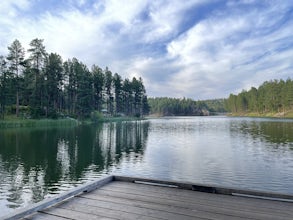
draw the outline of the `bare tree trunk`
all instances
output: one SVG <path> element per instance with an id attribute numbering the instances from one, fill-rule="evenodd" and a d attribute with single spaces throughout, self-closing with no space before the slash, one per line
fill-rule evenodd
<path id="1" fill-rule="evenodd" d="M 19 117 L 19 92 L 17 87 L 16 98 L 16 117 Z"/>

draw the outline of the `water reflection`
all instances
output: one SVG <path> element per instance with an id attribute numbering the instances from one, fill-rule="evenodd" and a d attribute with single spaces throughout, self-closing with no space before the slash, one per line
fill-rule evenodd
<path id="1" fill-rule="evenodd" d="M 138 122 L 107 123 L 96 126 L 82 126 L 74 128 L 50 129 L 34 129 L 0 130 L 0 205 L 1 215 L 15 207 L 24 206 L 41 200 L 53 194 L 59 193 L 75 186 L 109 173 L 179 181 L 226 186 L 286 193 L 293 193 L 293 129 L 293 120 L 280 120 L 245 118 L 211 117 L 171 117 Z"/>
<path id="2" fill-rule="evenodd" d="M 18 129 L 0 130 L 0 209 L 8 211 L 7 207 L 11 209 L 37 202 L 47 197 L 51 194 L 59 193 L 68 189 L 76 185 L 107 173 L 123 159 L 131 157 L 132 153 L 137 156 L 133 158 L 140 161 L 143 156 L 148 136 L 148 131 L 149 123 L 145 121 L 143 122 L 107 123 L 96 126 L 82 126 L 74 128 L 32 129 Z"/>
<path id="3" fill-rule="evenodd" d="M 246 119 L 242 119 L 240 123 L 236 121 L 231 121 L 231 131 L 238 133 L 239 131 L 244 134 L 249 134 L 255 139 L 260 138 L 264 141 L 265 141 L 279 145 L 280 144 L 285 144 L 292 143 L 293 141 L 293 121 L 289 120 L 282 120 L 274 119 L 268 120 L 257 119 L 259 120 L 254 120 L 247 118 Z"/>

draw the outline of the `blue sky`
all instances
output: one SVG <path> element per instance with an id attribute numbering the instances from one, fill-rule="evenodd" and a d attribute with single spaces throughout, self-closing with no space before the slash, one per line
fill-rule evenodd
<path id="1" fill-rule="evenodd" d="M 17 38 L 27 50 L 30 41 L 35 38 L 43 39 L 47 52 L 55 52 L 61 55 L 64 60 L 75 57 L 90 67 L 95 63 L 104 69 L 107 65 L 113 73 L 117 72 L 125 78 L 142 77 L 147 90 L 148 96 L 155 97 L 167 96 L 172 97 L 187 97 L 197 100 L 228 97 L 230 93 L 237 93 L 244 89 L 258 86 L 268 80 L 293 78 L 293 0 L 231 0 L 227 1 L 219 0 L 160 0 L 156 1 L 138 0 L 27 0 L 3 0 L 0 5 L 0 55 L 6 55 L 8 46 Z"/>

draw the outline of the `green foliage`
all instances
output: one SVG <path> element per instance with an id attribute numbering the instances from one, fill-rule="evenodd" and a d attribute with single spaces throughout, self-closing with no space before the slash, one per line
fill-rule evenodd
<path id="1" fill-rule="evenodd" d="M 16 40 L 10 45 L 12 46 L 8 47 L 9 53 L 7 57 L 7 60 L 9 64 L 9 71 L 12 75 L 14 80 L 13 80 L 15 84 L 16 104 L 16 115 L 18 118 L 19 112 L 19 92 L 20 88 L 19 87 L 20 85 L 19 74 L 23 73 L 22 72 L 23 67 L 24 63 L 24 49 L 21 44 L 18 40 Z"/>
<path id="2" fill-rule="evenodd" d="M 103 93 L 104 81 L 104 77 L 103 70 L 99 67 L 95 65 L 93 65 L 92 70 L 93 85 L 94 89 L 93 91 L 94 109 L 101 111 L 102 110 L 103 100 Z"/>
<path id="3" fill-rule="evenodd" d="M 243 91 L 237 95 L 231 94 L 226 101 L 226 106 L 229 111 L 236 114 L 243 114 L 256 113 L 259 115 L 263 114 L 267 115 L 270 113 L 279 113 L 283 113 L 283 115 L 293 110 L 293 82 L 290 78 L 285 81 L 283 80 L 274 80 L 265 82 L 257 89 L 253 87 L 248 91 Z"/>
<path id="4" fill-rule="evenodd" d="M 2 121 L 0 119 L 0 128 L 13 128 L 32 127 L 51 127 L 70 126 L 74 126 L 78 125 L 78 121 L 74 119 L 70 118 L 64 119 L 55 120 L 51 119 L 43 119 L 39 120 L 33 119 L 24 119 L 15 118 Z"/>
<path id="5" fill-rule="evenodd" d="M 0 56 L 0 119 L 2 119 L 4 118 L 6 102 L 7 88 L 7 64 L 5 58 L 2 56 Z"/>
<path id="6" fill-rule="evenodd" d="M 213 99 L 209 100 L 205 100 L 196 102 L 201 106 L 207 108 L 210 113 L 210 115 L 222 114 L 227 112 L 227 110 L 225 106 L 225 99 Z"/>
<path id="7" fill-rule="evenodd" d="M 150 98 L 149 97 L 148 102 L 150 106 L 150 113 L 165 116 L 192 116 L 207 115 L 208 113 L 206 107 L 201 105 L 201 106 L 196 103 L 198 102 L 191 100 L 193 99 L 184 99 L 186 98 L 180 99 L 163 97 L 161 98 Z"/>
<path id="8" fill-rule="evenodd" d="M 150 113 L 155 115 L 166 116 L 194 116 L 213 115 L 226 112 L 225 105 L 225 99 L 218 99 L 198 101 L 195 101 L 191 99 L 185 99 L 187 98 L 180 99 L 164 97 L 160 98 L 148 98 L 147 102 L 148 101 L 150 109 Z"/>
<path id="9" fill-rule="evenodd" d="M 90 117 L 92 122 L 97 123 L 103 120 L 103 118 L 104 118 L 102 113 L 98 111 L 94 111 L 92 112 L 91 113 L 91 117 Z"/>
<path id="10" fill-rule="evenodd" d="M 19 41 L 15 40 L 9 48 L 9 56 L 6 57 L 0 56 L 0 119 L 4 119 L 5 115 L 16 112 L 16 117 L 20 116 L 20 107 L 24 106 L 26 110 L 25 115 L 30 118 L 47 118 L 56 119 L 68 115 L 80 119 L 89 119 L 98 120 L 102 114 L 97 112 L 101 112 L 108 116 L 142 116 L 148 113 L 148 106 L 146 92 L 141 78 L 136 80 L 135 76 L 132 80 L 122 78 L 118 73 L 113 74 L 107 66 L 104 70 L 94 64 L 90 71 L 86 65 L 77 59 L 73 58 L 63 62 L 61 56 L 55 53 L 47 54 L 42 39 L 35 39 L 30 42 L 30 47 L 28 50 L 29 57 L 26 61 L 24 58 L 24 51 Z"/>

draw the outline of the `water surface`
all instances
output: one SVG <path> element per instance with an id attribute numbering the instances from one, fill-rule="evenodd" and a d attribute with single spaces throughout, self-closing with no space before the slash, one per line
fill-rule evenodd
<path id="1" fill-rule="evenodd" d="M 1 215 L 6 214 L 16 208 L 26 206 L 107 174 L 117 174 L 207 184 L 293 194 L 293 120 L 277 119 L 237 118 L 219 117 L 172 117 L 168 118 L 152 119 L 137 122 L 107 123 L 97 126 L 82 126 L 74 128 L 24 129 L 0 129 L 0 205 Z"/>

